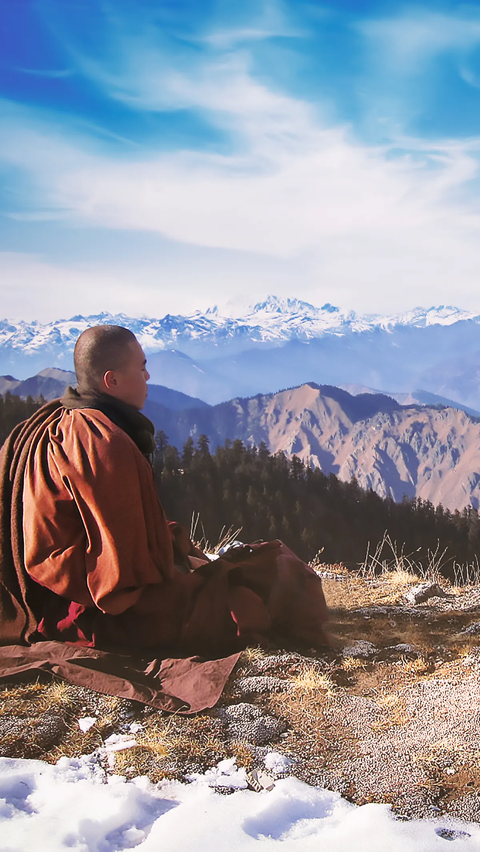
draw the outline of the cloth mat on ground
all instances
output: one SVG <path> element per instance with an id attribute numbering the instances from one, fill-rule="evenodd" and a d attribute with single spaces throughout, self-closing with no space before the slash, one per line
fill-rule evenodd
<path id="1" fill-rule="evenodd" d="M 223 658 L 211 660 L 195 657 L 155 659 L 79 646 L 53 641 L 43 641 L 30 646 L 12 645 L 0 647 L 0 683 L 30 680 L 35 676 L 60 677 L 75 685 L 111 695 L 140 702 L 165 711 L 189 715 L 214 706 L 217 702 L 228 679 L 240 655 L 236 653 Z"/>

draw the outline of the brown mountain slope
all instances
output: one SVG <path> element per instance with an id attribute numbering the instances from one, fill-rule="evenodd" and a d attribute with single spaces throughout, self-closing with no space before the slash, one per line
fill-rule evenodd
<path id="1" fill-rule="evenodd" d="M 346 479 L 356 476 L 361 487 L 370 487 L 383 497 L 389 495 L 398 501 L 404 495 L 420 497 L 436 505 L 441 503 L 448 509 L 460 509 L 469 504 L 478 509 L 480 500 L 480 424 L 461 411 L 453 409 L 436 410 L 427 408 L 419 411 L 409 409 L 389 415 L 380 414 L 363 423 L 355 424 L 348 436 L 337 449 L 336 456 L 339 478 Z"/>
<path id="2" fill-rule="evenodd" d="M 194 410 L 167 415 L 161 426 L 169 436 L 171 443 L 180 447 L 188 436 L 208 435 L 213 449 L 227 438 L 258 445 L 264 441 L 271 452 L 284 451 L 345 480 L 355 476 L 362 488 L 371 488 L 381 495 L 400 501 L 405 493 L 409 497 L 417 496 L 453 510 L 470 504 L 477 508 L 480 504 L 480 422 L 462 411 L 452 408 L 406 407 L 383 395 L 366 394 L 354 397 L 338 388 L 307 384 L 297 388 L 247 399 L 236 399 L 202 411 Z"/>

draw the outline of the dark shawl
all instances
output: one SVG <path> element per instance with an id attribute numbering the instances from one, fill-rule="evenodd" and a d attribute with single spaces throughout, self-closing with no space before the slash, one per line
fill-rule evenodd
<path id="1" fill-rule="evenodd" d="M 154 424 L 135 407 L 104 393 L 94 390 L 81 392 L 69 386 L 60 401 L 67 410 L 88 408 L 101 411 L 117 426 L 126 432 L 145 456 L 150 457 L 155 448 L 155 441 L 154 437 L 155 431 Z"/>

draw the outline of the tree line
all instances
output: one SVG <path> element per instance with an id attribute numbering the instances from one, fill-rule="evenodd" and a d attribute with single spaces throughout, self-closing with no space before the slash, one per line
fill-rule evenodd
<path id="1" fill-rule="evenodd" d="M 0 447 L 16 425 L 31 416 L 44 402 L 43 398 L 35 400 L 29 395 L 25 400 L 7 391 L 4 395 L 0 394 Z"/>
<path id="2" fill-rule="evenodd" d="M 259 447 L 245 446 L 240 440 L 228 441 L 214 453 L 210 452 L 208 438 L 203 434 L 195 444 L 190 437 L 181 452 L 169 445 L 167 436 L 161 431 L 157 433 L 154 469 L 160 497 L 168 517 L 190 526 L 192 515 L 199 512 L 202 532 L 210 543 L 216 543 L 222 527 L 243 528 L 239 537 L 245 542 L 280 538 L 305 560 L 311 560 L 323 547 L 322 562 L 360 563 L 365 557 L 368 546 L 373 547 L 383 539 L 385 532 L 419 562 L 426 560 L 428 551 L 441 553 L 447 548 L 445 574 L 452 575 L 452 562 L 472 563 L 480 553 L 480 525 L 478 512 L 471 507 L 453 512 L 419 498 L 405 498 L 400 504 L 389 498 L 382 498 L 373 491 L 360 488 L 356 479 L 346 482 L 305 465 L 296 455 L 289 459 L 282 453 L 271 454 L 263 443 Z"/>

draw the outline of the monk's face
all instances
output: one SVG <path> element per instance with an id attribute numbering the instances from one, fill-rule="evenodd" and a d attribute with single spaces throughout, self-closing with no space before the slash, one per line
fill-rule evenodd
<path id="1" fill-rule="evenodd" d="M 128 355 L 121 369 L 110 371 L 105 376 L 104 381 L 109 375 L 108 391 L 111 395 L 139 409 L 143 409 L 148 393 L 147 381 L 151 378 L 146 367 L 146 357 L 139 343 L 135 340 L 128 344 Z"/>

